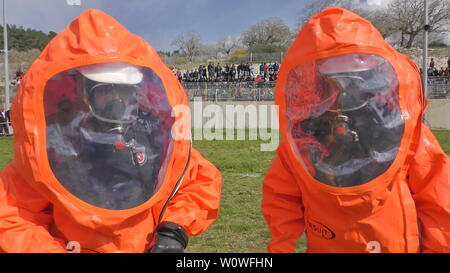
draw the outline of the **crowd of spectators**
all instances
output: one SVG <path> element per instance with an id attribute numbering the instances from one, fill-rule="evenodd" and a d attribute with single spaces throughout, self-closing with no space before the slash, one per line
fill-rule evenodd
<path id="1" fill-rule="evenodd" d="M 448 57 L 447 64 L 447 68 L 442 67 L 441 66 L 439 70 L 436 66 L 435 68 L 435 63 L 434 58 L 431 58 L 427 73 L 429 77 L 446 77 L 450 76 L 450 57 Z"/>
<path id="2" fill-rule="evenodd" d="M 280 66 L 278 62 L 273 63 L 264 63 L 258 64 L 242 63 L 238 65 L 234 64 L 227 64 L 223 66 L 219 63 L 216 65 L 210 62 L 207 66 L 201 65 L 196 69 L 184 71 L 174 69 L 173 72 L 181 82 L 237 82 L 250 81 L 261 82 L 276 81 Z"/>
<path id="3" fill-rule="evenodd" d="M 450 76 L 450 69 L 448 67 L 444 69 L 444 67 L 441 67 L 439 71 L 437 68 L 429 68 L 428 71 L 428 76 L 433 77 L 446 77 Z"/>
<path id="4" fill-rule="evenodd" d="M 428 76 L 428 86 L 430 87 L 428 91 L 428 95 L 432 98 L 450 98 L 450 57 L 448 57 L 447 64 L 447 69 L 441 66 L 440 69 L 437 68 L 433 57 L 428 66 L 427 72 Z"/>

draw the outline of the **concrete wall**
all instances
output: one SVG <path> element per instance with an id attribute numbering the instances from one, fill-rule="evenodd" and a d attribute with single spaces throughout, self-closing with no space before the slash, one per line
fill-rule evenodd
<path id="1" fill-rule="evenodd" d="M 269 128 L 278 129 L 278 114 L 273 101 L 260 101 L 262 102 L 251 101 L 231 102 L 233 101 L 221 102 L 204 102 L 195 101 L 190 103 L 191 111 L 191 123 L 193 128 L 224 128 L 233 128 L 233 121 L 236 128 Z M 432 129 L 443 129 L 450 130 L 450 99 L 431 99 L 426 114 L 426 122 Z M 242 111 L 236 113 L 232 110 L 240 110 Z"/>
<path id="2" fill-rule="evenodd" d="M 434 129 L 443 129 L 450 130 L 450 99 L 431 99 L 427 110 L 425 114 L 425 121 L 427 125 Z"/>

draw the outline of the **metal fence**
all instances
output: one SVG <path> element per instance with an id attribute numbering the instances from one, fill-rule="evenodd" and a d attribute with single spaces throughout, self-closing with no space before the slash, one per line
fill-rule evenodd
<path id="1" fill-rule="evenodd" d="M 183 84 L 190 100 L 194 100 L 194 97 L 200 97 L 205 101 L 270 101 L 274 100 L 274 89 L 277 82 L 265 82 L 263 83 L 247 82 L 185 82 Z M 450 76 L 442 76 L 438 77 L 428 77 L 428 98 L 435 99 L 450 99 Z"/>
<path id="2" fill-rule="evenodd" d="M 196 97 L 201 97 L 203 101 L 270 101 L 274 100 L 274 94 L 275 82 L 255 83 L 257 82 L 185 82 L 183 84 L 190 100 L 192 101 Z"/>
<path id="3" fill-rule="evenodd" d="M 428 77 L 428 98 L 438 99 L 439 98 L 446 99 L 450 99 L 450 76 L 431 76 L 433 77 Z"/>
<path id="4" fill-rule="evenodd" d="M 194 97 L 200 97 L 205 101 L 270 101 L 274 100 L 274 89 L 277 82 L 265 82 L 261 83 L 251 82 L 183 82 L 183 84 L 190 100 L 194 100 Z M 428 77 L 428 97 L 432 99 L 450 99 L 450 76 Z M 3 81 L 0 85 L 0 105 L 3 106 L 5 98 Z M 17 86 L 10 86 L 10 97 L 12 101 L 18 88 Z"/>

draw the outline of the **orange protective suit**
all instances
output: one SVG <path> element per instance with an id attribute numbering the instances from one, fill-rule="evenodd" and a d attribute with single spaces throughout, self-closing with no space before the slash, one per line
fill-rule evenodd
<path id="1" fill-rule="evenodd" d="M 84 13 L 52 40 L 32 66 L 24 78 L 11 110 L 15 133 L 14 142 L 15 151 L 13 161 L 0 173 L 0 250 L 4 252 L 67 252 L 66 246 L 68 242 L 78 242 L 82 252 L 143 252 L 147 250 L 152 239 L 155 228 L 160 222 L 171 222 L 183 227 L 188 236 L 195 236 L 204 231 L 217 217 L 220 204 L 221 184 L 221 174 L 213 165 L 202 157 L 199 152 L 191 148 L 191 142 L 189 138 L 178 137 L 181 133 L 190 135 L 190 126 L 185 116 L 177 114 L 173 123 L 178 125 L 173 132 L 175 137 L 165 141 L 172 141 L 171 152 L 165 163 L 165 172 L 160 174 L 161 186 L 149 199 L 137 206 L 119 210 L 101 208 L 82 201 L 66 189 L 58 180 L 50 167 L 46 146 L 46 116 L 53 114 L 55 109 L 44 109 L 44 87 L 55 90 L 57 83 L 46 84 L 53 76 L 76 67 L 100 63 L 119 62 L 126 63 L 150 70 L 162 83 L 170 107 L 181 105 L 188 107 L 187 97 L 182 87 L 169 68 L 161 61 L 156 52 L 142 38 L 130 33 L 113 18 L 97 10 L 89 10 Z M 61 87 L 61 96 L 73 100 L 75 95 L 70 94 L 70 86 Z M 150 98 L 149 108 L 158 103 L 158 98 Z M 52 103 L 51 97 L 46 103 Z"/>
<path id="2" fill-rule="evenodd" d="M 427 126 L 422 123 L 426 103 L 422 96 L 421 80 L 418 68 L 410 59 L 394 50 L 383 38 L 374 26 L 364 19 L 345 9 L 333 7 L 320 12 L 307 22 L 285 56 L 276 86 L 276 102 L 279 106 L 281 134 L 284 138 L 277 151 L 277 155 L 264 180 L 262 210 L 273 237 L 268 244 L 268 252 L 293 252 L 298 238 L 306 231 L 308 252 L 450 252 L 450 161 Z M 342 186 L 353 178 L 339 180 L 336 176 L 324 173 L 331 169 L 337 172 L 345 169 L 332 168 L 329 159 L 336 159 L 339 151 L 330 151 L 327 145 L 334 137 L 328 136 L 319 141 L 314 136 L 314 130 L 309 128 L 311 117 L 317 117 L 324 112 L 323 108 L 334 104 L 338 95 L 325 89 L 316 92 L 313 87 L 318 85 L 319 72 L 344 86 L 356 78 L 356 73 L 369 71 L 359 67 L 370 59 L 374 63 L 379 62 L 392 71 L 390 84 L 383 96 L 374 96 L 364 104 L 350 109 L 356 111 L 370 105 L 388 109 L 397 116 L 398 132 L 391 137 L 388 129 L 372 144 L 376 146 L 387 138 L 397 139 L 398 146 L 391 155 L 395 154 L 388 166 L 376 163 L 366 166 L 360 170 L 383 171 L 374 176 L 358 176 L 359 184 Z M 351 132 L 350 136 L 360 135 L 353 142 L 361 142 L 361 136 L 377 137 L 377 133 L 369 129 L 365 131 Z M 351 75 L 344 69 L 353 60 L 347 56 L 359 58 Z M 379 79 L 366 85 L 359 84 L 368 90 L 385 79 Z M 329 60 L 334 60 L 334 66 L 344 70 L 332 72 L 333 66 L 326 67 Z M 344 127 L 336 127 L 336 133 L 345 134 L 348 129 Z M 296 119 L 301 122 L 303 131 L 293 124 Z M 344 151 L 338 159 L 346 155 Z M 377 165 L 386 167 L 377 169 Z"/>

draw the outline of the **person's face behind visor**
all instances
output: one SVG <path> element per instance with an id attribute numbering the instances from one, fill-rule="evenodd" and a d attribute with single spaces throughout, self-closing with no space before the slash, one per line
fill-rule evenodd
<path id="1" fill-rule="evenodd" d="M 85 202 L 98 207 L 115 210 L 132 208 L 141 205 L 150 199 L 160 187 L 164 177 L 167 161 L 170 157 L 172 144 L 171 131 L 173 120 L 169 103 L 161 81 L 151 69 L 121 63 L 112 63 L 86 66 L 61 72 L 53 77 L 47 82 L 44 93 L 44 101 L 47 129 L 47 152 L 50 166 L 59 182 L 73 195 Z"/>
<path id="2" fill-rule="evenodd" d="M 115 124 L 127 124 L 137 120 L 138 112 L 138 102 L 137 97 L 139 93 L 138 85 L 124 84 L 96 83 L 87 91 L 88 103 L 93 114 L 98 120 L 108 123 Z"/>
<path id="3" fill-rule="evenodd" d="M 286 91 L 286 113 L 289 123 L 289 141 L 297 157 L 309 174 L 319 182 L 338 187 L 348 187 L 366 183 L 377 177 L 386 171 L 395 159 L 403 133 L 404 125 L 399 106 L 398 89 L 398 80 L 392 66 L 384 59 L 376 55 L 364 54 L 349 54 L 317 60 L 313 62 L 300 65 L 289 73 Z"/>

